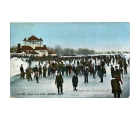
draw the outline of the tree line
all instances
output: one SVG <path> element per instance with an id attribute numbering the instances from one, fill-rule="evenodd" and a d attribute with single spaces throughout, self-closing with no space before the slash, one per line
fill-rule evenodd
<path id="1" fill-rule="evenodd" d="M 72 55 L 77 54 L 78 55 L 82 55 L 95 54 L 95 50 L 90 50 L 87 48 L 78 48 L 78 50 L 76 50 L 72 48 L 63 48 L 59 45 L 55 45 L 55 47 L 48 47 L 49 49 L 54 51 L 58 56 L 65 55 Z"/>

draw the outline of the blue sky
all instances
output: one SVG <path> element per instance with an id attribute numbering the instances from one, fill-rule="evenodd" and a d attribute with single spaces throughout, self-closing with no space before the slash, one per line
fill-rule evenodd
<path id="1" fill-rule="evenodd" d="M 23 44 L 23 40 L 24 38 L 28 38 L 33 35 L 37 37 L 38 38 L 42 38 L 43 40 L 43 44 L 47 45 L 45 46 L 53 47 L 57 44 L 58 44 L 63 48 L 72 48 L 76 49 L 81 48 L 85 48 L 92 49 L 96 51 L 130 51 L 130 23 L 126 22 L 47 22 L 39 23 L 41 22 L 35 23 L 23 23 L 19 22 L 21 23 L 10 23 L 10 46 L 17 45 L 19 42 L 22 46 Z"/>

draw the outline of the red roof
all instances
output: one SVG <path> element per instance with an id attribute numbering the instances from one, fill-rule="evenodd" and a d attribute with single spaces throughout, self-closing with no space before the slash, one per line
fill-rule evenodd
<path id="1" fill-rule="evenodd" d="M 48 54 L 57 54 L 53 51 L 49 51 Z"/>
<path id="2" fill-rule="evenodd" d="M 37 41 L 35 40 L 39 41 L 43 41 L 40 37 L 40 39 L 33 35 L 33 36 L 30 37 L 29 36 L 28 41 Z"/>
<path id="3" fill-rule="evenodd" d="M 35 50 L 43 50 L 43 47 L 35 47 Z"/>
<path id="4" fill-rule="evenodd" d="M 36 52 L 28 52 L 31 54 L 39 54 Z"/>
<path id="5" fill-rule="evenodd" d="M 33 48 L 29 46 L 21 46 L 23 47 L 19 50 L 33 50 Z"/>
<path id="6" fill-rule="evenodd" d="M 41 47 L 35 47 L 35 50 L 48 50 L 46 46 L 44 47 L 45 46 Z"/>

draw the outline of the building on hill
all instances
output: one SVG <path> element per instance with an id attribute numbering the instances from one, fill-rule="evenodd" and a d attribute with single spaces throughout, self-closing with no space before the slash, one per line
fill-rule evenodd
<path id="1" fill-rule="evenodd" d="M 17 49 L 17 53 L 21 53 L 24 52 L 29 55 L 41 56 L 45 55 L 46 56 L 51 55 L 52 56 L 56 56 L 56 53 L 54 51 L 50 50 L 45 46 L 47 45 L 43 45 L 43 41 L 40 37 L 40 39 L 36 37 L 34 35 L 28 38 L 29 39 L 24 38 L 23 43 L 24 41 L 24 45 L 22 46 L 19 44 L 18 43 Z"/>

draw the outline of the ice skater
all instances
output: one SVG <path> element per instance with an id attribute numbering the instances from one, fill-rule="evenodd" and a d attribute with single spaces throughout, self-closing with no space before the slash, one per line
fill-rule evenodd
<path id="1" fill-rule="evenodd" d="M 36 70 L 35 74 L 36 80 L 37 82 L 35 83 L 39 83 L 39 81 L 38 72 Z"/>
<path id="2" fill-rule="evenodd" d="M 78 84 L 78 77 L 75 72 L 74 75 L 72 78 L 73 90 L 74 91 L 78 91 L 76 88 Z"/>
<path id="3" fill-rule="evenodd" d="M 58 93 L 59 95 L 60 93 L 59 87 L 61 90 L 61 94 L 63 94 L 63 77 L 62 76 L 58 71 L 57 74 L 55 81 L 55 85 L 57 85 Z"/>
<path id="4" fill-rule="evenodd" d="M 25 75 L 22 63 L 20 69 L 21 74 L 20 72 L 20 80 L 21 78 L 26 79 L 24 77 Z"/>
<path id="5" fill-rule="evenodd" d="M 120 84 L 120 81 L 122 85 L 123 83 L 120 78 L 116 75 L 113 75 L 113 79 L 111 81 L 112 93 L 114 94 L 114 98 L 120 98 L 120 95 L 122 92 Z"/>

